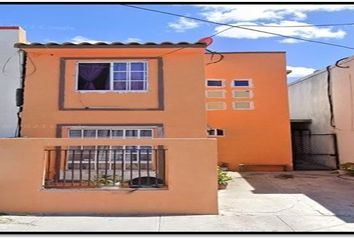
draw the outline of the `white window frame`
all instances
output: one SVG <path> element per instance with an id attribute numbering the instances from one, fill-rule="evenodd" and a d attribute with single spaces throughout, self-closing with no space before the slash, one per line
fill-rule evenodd
<path id="1" fill-rule="evenodd" d="M 226 110 L 226 103 L 224 102 L 213 101 L 209 101 L 207 102 L 206 103 L 206 110 L 209 111 L 217 111 Z M 222 103 L 223 104 L 223 108 L 221 109 L 209 109 L 208 107 L 208 103 Z"/>
<path id="2" fill-rule="evenodd" d="M 111 135 L 107 138 L 112 139 L 127 139 L 136 138 L 138 139 L 153 138 L 154 133 L 154 129 L 158 128 L 153 126 L 151 127 L 128 127 L 130 126 L 124 127 L 119 127 L 111 126 L 113 127 L 106 126 L 108 127 L 90 126 L 86 126 L 88 127 L 82 126 L 75 126 L 71 127 L 68 127 L 68 137 L 70 137 L 70 131 L 73 130 L 81 130 L 81 139 L 85 138 L 84 137 L 84 131 L 87 130 L 94 130 L 96 131 L 94 139 L 102 138 L 98 136 L 98 130 L 109 130 Z M 126 136 L 126 131 L 128 130 L 135 130 L 139 131 L 137 137 L 134 137 Z M 123 136 L 121 137 L 112 137 L 112 131 L 116 130 L 123 130 Z M 140 136 L 140 134 L 142 130 L 150 130 L 152 134 L 151 137 L 147 136 Z"/>
<path id="3" fill-rule="evenodd" d="M 248 88 L 253 88 L 253 80 L 249 78 L 242 78 L 238 79 L 232 79 L 231 84 L 231 88 L 243 88 L 241 89 Z M 234 82 L 237 81 L 248 81 L 249 85 L 248 83 L 248 86 L 234 86 Z"/>
<path id="4" fill-rule="evenodd" d="M 217 99 L 221 99 L 225 98 L 226 94 L 225 95 L 226 91 L 227 90 L 207 90 L 206 89 L 205 94 L 207 98 L 215 99 L 213 98 Z M 208 92 L 222 92 L 222 95 L 224 96 L 220 97 L 210 97 L 208 96 Z"/>
<path id="5" fill-rule="evenodd" d="M 73 126 L 68 128 L 68 136 L 70 139 L 70 130 L 77 130 L 81 131 L 81 135 L 80 139 L 85 139 L 84 134 L 84 130 L 95 130 L 95 139 L 98 139 L 98 130 L 110 130 L 110 135 L 107 139 L 139 139 L 154 138 L 154 131 L 157 127 L 151 126 L 153 127 L 128 127 L 130 126 L 124 127 L 115 127 L 103 126 L 105 127 L 99 126 Z M 114 147 L 123 147 L 124 150 L 127 147 L 136 147 L 137 151 L 142 147 L 149 147 L 153 150 L 153 145 L 93 145 L 94 148 L 93 153 L 93 158 L 91 162 L 93 166 L 92 170 L 97 170 L 97 161 L 100 164 L 105 163 L 105 161 L 101 161 L 96 159 L 98 158 L 97 151 L 99 146 L 108 146 L 110 151 Z M 137 155 L 137 159 L 132 161 L 130 160 L 126 160 L 126 153 L 127 152 L 123 151 L 123 160 L 124 168 L 126 169 L 127 164 L 134 163 L 139 163 L 139 154 Z M 123 130 L 123 134 L 122 138 L 117 138 L 112 136 L 112 130 Z M 137 137 L 126 137 L 126 130 L 137 130 L 138 132 Z M 142 130 L 151 130 L 151 137 L 144 137 L 140 136 Z M 111 170 L 113 162 L 112 157 L 112 153 L 113 152 L 109 151 L 108 161 L 109 169 L 107 170 Z M 68 155 L 68 160 L 66 166 L 66 170 L 69 170 L 69 164 L 75 163 L 80 163 L 80 160 L 76 160 L 72 161 L 71 158 L 69 161 L 69 153 Z M 151 159 L 150 164 L 152 164 L 153 152 L 155 151 L 151 150 Z M 87 164 L 90 162 L 81 160 L 81 164 Z M 80 149 L 82 150 L 87 145 L 79 145 Z M 143 163 L 148 161 L 141 160 L 142 164 Z M 117 162 L 121 165 L 121 161 L 115 161 Z M 87 139 L 92 139 L 91 137 L 87 137 Z M 78 139 L 80 138 L 75 138 Z M 79 146 L 74 146 L 77 147 Z"/>
<path id="6" fill-rule="evenodd" d="M 206 79 L 205 84 L 206 87 L 209 88 L 224 88 L 225 86 L 225 79 Z M 220 86 L 208 86 L 208 81 L 221 81 L 222 85 Z"/>
<path id="7" fill-rule="evenodd" d="M 93 93 L 97 92 L 102 93 L 108 92 L 121 93 L 145 93 L 149 91 L 149 64 L 148 60 L 141 59 L 143 60 L 113 60 L 107 61 L 101 60 L 79 61 L 76 62 L 75 90 L 76 92 L 85 93 Z M 127 63 L 127 72 L 130 73 L 130 69 L 131 63 L 144 63 L 146 68 L 145 73 L 146 78 L 145 83 L 146 89 L 142 90 L 114 90 L 113 87 L 114 80 L 113 77 L 114 76 L 113 71 L 114 67 L 114 63 Z M 109 77 L 110 85 L 110 89 L 108 90 L 79 90 L 79 64 L 82 63 L 109 63 L 110 65 L 109 70 L 110 68 Z M 127 83 L 130 89 L 131 83 L 131 79 L 128 79 Z M 133 82 L 135 81 L 137 80 L 133 80 Z"/>
<path id="8" fill-rule="evenodd" d="M 252 99 L 254 96 L 253 90 L 249 89 L 248 89 L 242 88 L 244 89 L 238 89 L 232 90 L 232 97 L 235 99 Z M 249 91 L 249 97 L 239 97 L 235 96 L 235 92 L 243 92 L 245 91 Z"/>
<path id="9" fill-rule="evenodd" d="M 254 102 L 252 101 L 234 101 L 233 100 L 232 105 L 233 110 L 242 110 L 240 111 L 244 110 L 248 111 L 249 110 L 254 110 L 255 106 L 254 108 Z M 244 102 L 250 103 L 250 107 L 248 108 L 237 108 L 235 107 L 235 103 L 241 103 Z"/>
<path id="10" fill-rule="evenodd" d="M 116 160 L 116 164 L 122 164 L 123 160 L 123 166 L 126 171 L 128 165 L 131 163 L 135 164 L 140 162 L 143 164 L 149 162 L 150 166 L 152 164 L 153 158 L 154 153 L 153 146 L 149 145 L 96 145 L 95 144 L 94 149 L 90 150 L 94 153 L 91 155 L 93 159 L 91 161 L 85 160 L 73 160 L 68 158 L 71 156 L 69 153 L 67 156 L 68 157 L 66 164 L 66 171 L 71 170 L 72 170 L 69 166 L 69 165 L 76 164 L 88 164 L 89 162 L 94 166 L 90 168 L 92 171 L 97 170 L 97 163 L 100 164 L 104 164 L 107 162 L 104 160 L 98 160 L 99 156 L 98 156 L 97 152 L 102 151 L 97 148 L 99 147 L 103 147 L 107 146 L 110 147 L 106 150 L 109 150 L 108 155 L 107 163 L 109 167 L 108 168 L 107 170 L 113 170 L 112 166 L 114 162 L 113 157 L 114 155 L 111 150 L 115 147 L 122 147 L 123 152 L 119 152 L 119 150 L 117 150 L 117 154 L 123 154 L 123 157 L 122 161 Z M 140 155 L 140 157 L 143 155 L 149 154 L 152 158 L 148 161 L 144 160 L 139 160 L 139 157 L 138 150 L 143 149 L 145 148 L 143 147 L 150 147 L 150 152 L 146 151 L 142 151 Z M 137 155 L 135 160 L 131 160 L 126 157 L 131 155 L 126 151 L 123 151 L 128 149 L 128 147 L 136 147 L 136 155 Z M 81 145 L 83 146 L 80 146 L 80 150 L 78 149 L 71 149 L 77 151 L 84 150 L 85 145 Z M 75 169 L 74 170 L 79 170 L 77 169 L 73 168 Z"/>
<path id="11" fill-rule="evenodd" d="M 225 129 L 219 128 L 209 128 L 211 129 L 207 129 L 209 130 L 207 131 L 212 130 L 214 131 L 214 134 L 210 135 L 208 131 L 208 137 L 225 137 Z M 217 130 L 222 130 L 223 131 L 223 135 L 217 135 Z"/>

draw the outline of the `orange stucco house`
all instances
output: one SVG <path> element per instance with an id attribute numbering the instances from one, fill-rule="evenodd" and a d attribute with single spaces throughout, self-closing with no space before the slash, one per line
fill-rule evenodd
<path id="1" fill-rule="evenodd" d="M 26 72 L 34 72 L 26 77 L 21 133 L 22 137 L 115 138 L 121 137 L 140 138 L 217 138 L 219 165 L 226 165 L 232 170 L 292 170 L 290 129 L 286 76 L 286 65 L 285 52 L 205 53 L 206 45 L 202 43 L 122 44 L 36 44 L 18 44 L 17 46 L 26 52 L 28 58 Z"/>
<path id="2" fill-rule="evenodd" d="M 110 43 L 82 44 L 66 43 L 31 44 L 19 43 L 14 46 L 24 53 L 26 61 L 23 74 L 24 90 L 22 111 L 20 115 L 20 138 L 10 139 L 0 139 L 0 153 L 6 161 L 2 161 L 0 169 L 0 187 L 8 193 L 0 199 L 0 206 L 4 212 L 58 213 L 151 214 L 217 214 L 217 192 L 216 165 L 226 165 L 232 170 L 292 170 L 285 62 L 285 52 L 205 54 L 206 43 L 157 43 Z M 20 182 L 12 173 L 13 168 L 19 169 L 17 174 L 24 177 Z M 28 200 L 35 204 L 28 205 Z"/>
<path id="3" fill-rule="evenodd" d="M 218 163 L 227 165 L 229 169 L 243 171 L 271 171 L 292 170 L 292 164 L 290 127 L 289 118 L 285 52 L 224 52 L 222 53 L 205 55 L 206 65 L 205 69 L 206 79 L 206 105 L 209 136 L 217 138 L 218 146 Z"/>
<path id="4" fill-rule="evenodd" d="M 29 213 L 112 214 L 217 214 L 217 155 L 216 140 L 207 137 L 206 126 L 204 54 L 206 45 L 202 43 L 167 43 L 126 44 L 120 43 L 75 44 L 71 43 L 55 44 L 21 43 L 14 45 L 25 53 L 24 91 L 21 121 L 20 138 L 0 139 L 0 154 L 2 158 L 0 170 L 0 188 L 8 194 L 0 199 L 1 212 Z M 15 176 L 11 169 L 18 169 Z"/>

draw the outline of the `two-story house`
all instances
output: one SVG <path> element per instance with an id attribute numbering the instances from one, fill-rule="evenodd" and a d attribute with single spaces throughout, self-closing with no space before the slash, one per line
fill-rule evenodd
<path id="1" fill-rule="evenodd" d="M 0 141 L 0 152 L 6 161 L 1 162 L 0 175 L 0 187 L 8 190 L 6 198 L 0 199 L 0 203 L 4 210 L 13 212 L 100 213 L 179 213 L 217 213 L 217 192 L 216 169 L 217 163 L 226 165 L 232 170 L 255 170 L 270 171 L 292 169 L 289 118 L 287 96 L 285 52 L 223 53 L 205 54 L 206 44 L 202 43 L 123 43 L 91 43 L 56 43 L 19 43 L 14 46 L 27 57 L 23 75 L 24 91 L 21 119 L 20 138 Z M 14 167 L 23 178 L 25 185 L 12 174 Z M 29 207 L 25 199 L 36 202 Z"/>
<path id="2" fill-rule="evenodd" d="M 206 68 L 206 105 L 209 137 L 217 137 L 218 147 L 218 161 L 220 165 L 226 165 L 230 169 L 244 171 L 279 171 L 292 170 L 291 142 L 288 104 L 286 66 L 286 57 L 285 52 L 223 52 L 215 54 L 205 54 Z"/>
<path id="3" fill-rule="evenodd" d="M 6 181 L 12 181 L 11 187 L 17 191 L 8 190 L 7 196 L 0 201 L 3 210 L 14 212 L 99 213 L 143 213 L 147 214 L 168 213 L 199 213 L 210 214 L 217 213 L 216 148 L 216 140 L 207 138 L 207 115 L 205 109 L 205 90 L 204 54 L 206 45 L 202 43 L 173 43 L 165 42 L 160 44 L 152 43 L 141 44 L 105 43 L 88 44 L 58 43 L 41 44 L 37 43 L 15 45 L 26 57 L 24 80 L 24 105 L 21 114 L 21 138 L 0 142 L 0 152 L 6 161 L 1 162 L 0 175 L 0 188 L 7 189 Z M 16 167 L 23 180 L 19 181 L 8 170 Z M 30 207 L 22 200 L 34 202 Z M 21 147 L 21 153 L 15 150 Z"/>

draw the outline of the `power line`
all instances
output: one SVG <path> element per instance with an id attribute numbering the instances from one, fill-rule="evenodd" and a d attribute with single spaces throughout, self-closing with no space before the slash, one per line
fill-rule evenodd
<path id="1" fill-rule="evenodd" d="M 260 25 L 242 24 L 236 26 L 247 27 L 264 27 L 281 28 L 296 28 L 313 27 L 323 27 L 344 26 L 353 26 L 354 24 L 354 23 L 330 23 L 326 24 L 317 24 L 299 25 L 271 25 L 273 24 L 265 25 Z"/>
<path id="2" fill-rule="evenodd" d="M 230 30 L 230 29 L 234 27 L 230 27 L 228 28 L 227 28 L 217 32 L 210 36 L 208 37 L 213 37 L 222 33 L 223 32 Z"/>
<path id="3" fill-rule="evenodd" d="M 298 37 L 281 34 L 267 31 L 255 29 L 234 25 L 212 21 L 199 18 L 187 16 L 180 14 L 163 11 L 159 10 L 141 7 L 136 6 L 127 4 L 120 4 L 123 6 L 153 12 L 168 15 L 186 18 L 194 20 L 213 24 L 221 26 L 228 26 L 231 28 L 237 28 L 245 30 L 263 33 L 281 37 L 286 38 L 294 39 L 304 41 L 325 45 L 343 48 L 354 50 L 354 47 L 353 47 L 342 45 L 326 42 L 314 40 Z"/>

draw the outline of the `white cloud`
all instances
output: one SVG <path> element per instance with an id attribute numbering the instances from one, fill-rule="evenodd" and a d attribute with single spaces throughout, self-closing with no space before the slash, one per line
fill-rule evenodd
<path id="1" fill-rule="evenodd" d="M 307 13 L 317 11 L 321 11 L 330 12 L 346 10 L 354 10 L 354 5 L 238 5 L 240 6 L 232 5 L 200 5 L 196 7 L 201 8 L 202 12 L 201 14 L 207 18 L 208 20 L 222 22 L 246 21 L 267 20 L 281 20 L 287 18 L 298 20 L 303 20 L 307 18 Z"/>
<path id="2" fill-rule="evenodd" d="M 83 36 L 77 35 L 79 36 L 76 36 L 69 40 L 72 42 L 78 44 L 78 43 L 87 42 L 93 44 L 99 42 L 105 42 L 107 41 L 100 40 L 96 40 L 88 38 L 87 38 Z"/>
<path id="3" fill-rule="evenodd" d="M 329 38 L 341 39 L 345 37 L 346 33 L 344 30 L 332 27 L 319 27 L 313 26 L 305 21 L 309 12 L 331 12 L 347 10 L 354 11 L 354 5 L 238 5 L 196 5 L 201 10 L 200 14 L 208 20 L 218 22 L 235 25 L 271 25 L 267 27 L 247 26 L 247 28 L 277 33 L 282 35 L 312 39 Z M 219 37 L 255 39 L 277 37 L 277 36 L 259 32 L 242 29 L 233 28 L 218 35 Z M 281 43 L 292 44 L 301 42 L 303 41 L 289 38 L 280 40 Z M 310 27 L 298 28 L 294 27 L 288 28 L 280 27 L 283 26 L 288 26 L 291 25 L 307 25 Z M 227 26 L 215 26 L 215 32 L 218 32 L 229 27 Z M 272 24 L 276 27 L 271 27 Z"/>
<path id="4" fill-rule="evenodd" d="M 183 32 L 187 30 L 192 29 L 199 27 L 200 23 L 196 21 L 182 17 L 181 17 L 176 21 L 178 22 L 174 22 L 168 23 L 168 26 L 174 30 L 178 32 Z"/>
<path id="5" fill-rule="evenodd" d="M 246 26 L 250 29 L 266 31 L 288 36 L 306 38 L 310 39 L 327 38 L 333 38 L 342 39 L 347 34 L 342 30 L 335 30 L 331 27 L 319 27 L 313 26 L 304 22 L 292 21 L 282 21 L 278 23 L 274 23 L 262 24 L 260 25 L 270 26 L 266 28 L 254 26 Z M 218 36 L 233 38 L 244 38 L 253 39 L 264 38 L 277 37 L 277 36 L 265 33 L 259 32 L 236 28 L 233 28 L 229 30 L 221 33 Z M 231 25 L 255 25 L 255 23 L 246 22 L 240 22 Z M 215 28 L 216 33 L 222 30 L 230 27 L 227 26 L 219 26 Z M 298 25 L 305 25 L 310 26 L 301 28 L 299 27 L 294 27 L 284 28 L 280 26 L 296 26 Z M 295 40 L 284 40 L 281 42 L 288 43 L 295 43 Z"/>
<path id="6" fill-rule="evenodd" d="M 285 38 L 287 39 L 283 39 L 278 42 L 289 44 L 293 44 L 303 42 L 303 41 L 291 38 Z"/>
<path id="7" fill-rule="evenodd" d="M 316 71 L 316 69 L 304 67 L 300 67 L 288 66 L 286 68 L 287 70 L 291 70 L 291 73 L 287 75 L 289 76 L 287 77 L 294 78 L 299 78 L 304 77 L 311 74 Z"/>
<path id="8" fill-rule="evenodd" d="M 131 37 L 129 38 L 128 38 L 124 41 L 125 43 L 134 42 L 142 43 L 142 40 L 138 38 L 135 38 Z"/>

